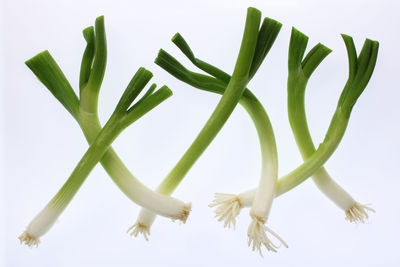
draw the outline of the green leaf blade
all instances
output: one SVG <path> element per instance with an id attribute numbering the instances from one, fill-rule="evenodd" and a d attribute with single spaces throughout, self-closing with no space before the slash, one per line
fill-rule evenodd
<path id="1" fill-rule="evenodd" d="M 42 83 L 43 83 L 54 96 L 68 111 L 74 118 L 77 118 L 79 107 L 79 100 L 73 89 L 67 79 L 58 65 L 48 50 L 42 52 L 30 59 L 25 62 L 25 63 Z"/>

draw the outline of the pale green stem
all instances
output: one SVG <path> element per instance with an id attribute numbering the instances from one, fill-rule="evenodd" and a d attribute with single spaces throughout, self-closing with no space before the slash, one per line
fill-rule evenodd
<path id="1" fill-rule="evenodd" d="M 157 189 L 158 192 L 169 195 L 174 191 L 189 170 L 219 132 L 233 111 L 239 101 L 249 79 L 249 73 L 256 46 L 261 16 L 260 12 L 253 8 L 249 8 L 248 10 L 245 28 L 239 53 L 233 74 L 219 103 L 201 131 L 192 144 L 172 170 L 159 186 Z M 143 221 L 150 222 L 154 221 L 156 215 L 147 209 L 142 209 L 139 215 L 137 224 Z"/>
<path id="2" fill-rule="evenodd" d="M 243 39 L 233 74 L 231 79 L 221 99 L 203 128 L 192 144 L 172 170 L 159 186 L 156 190 L 163 194 L 171 194 L 176 188 L 189 170 L 215 137 L 223 126 L 236 106 L 247 84 L 249 71 L 254 54 L 261 15 L 259 11 L 253 8 L 249 8 Z"/>

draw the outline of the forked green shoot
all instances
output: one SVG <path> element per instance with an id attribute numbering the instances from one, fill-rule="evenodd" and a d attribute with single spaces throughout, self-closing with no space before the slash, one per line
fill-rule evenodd
<path id="1" fill-rule="evenodd" d="M 199 89 L 221 94 L 225 91 L 223 83 L 229 82 L 230 76 L 219 69 L 201 60 L 196 58 L 186 42 L 181 35 L 176 34 L 172 40 L 191 61 L 197 67 L 215 77 L 212 77 L 192 72 L 187 69 L 168 53 L 161 49 L 159 55 L 159 65 L 175 77 Z M 316 45 L 307 55 L 304 59 L 302 59 L 306 46 L 307 40 L 304 35 L 293 28 L 291 43 L 290 65 L 292 68 L 290 72 L 290 78 L 296 77 L 300 87 L 305 81 L 306 82 L 316 68 L 331 51 L 321 44 Z M 236 222 L 236 217 L 240 212 L 240 208 L 252 205 L 256 190 L 249 190 L 238 195 L 217 193 L 211 207 L 216 207 L 216 216 L 219 221 L 223 221 L 225 226 L 235 226 Z M 314 162 L 310 162 L 299 169 L 285 176 L 286 180 L 278 181 L 276 196 L 286 192 L 295 187 L 308 173 L 312 173 L 312 169 L 317 170 L 321 163 L 316 156 Z M 263 109 L 252 93 L 246 88 L 240 101 L 252 118 L 256 126 L 265 123 L 261 120 L 258 120 L 254 114 L 261 113 Z M 369 208 L 355 202 L 348 201 L 346 211 L 347 219 L 351 221 L 362 221 L 367 215 L 365 210 Z M 341 198 L 340 194 L 332 198 L 331 194 L 325 190 L 321 190 L 338 205 L 343 207 L 344 196 L 349 196 L 344 190 Z M 340 192 L 341 188 L 332 180 L 325 179 L 329 184 L 324 185 L 331 189 L 327 191 L 335 191 Z M 304 103 L 304 99 L 293 90 L 289 90 L 290 99 L 294 98 L 298 101 Z M 290 120 L 296 119 L 293 115 L 295 112 L 289 112 Z M 369 64 L 374 65 L 376 58 L 375 54 Z M 329 145 L 334 146 L 340 142 L 340 138 Z M 307 126 L 305 119 L 302 124 Z M 293 64 L 294 58 L 298 64 Z M 350 203 L 354 207 L 349 209 Z M 297 75 L 300 70 L 302 75 Z M 294 50 L 298 53 L 293 55 Z M 282 181 L 292 181 L 288 182 L 282 183 Z M 367 72 L 367 76 L 372 74 Z M 297 72 L 295 75 L 292 70 Z M 355 52 L 355 49 L 349 56 Z M 318 170 L 316 174 L 321 173 Z M 376 54 L 377 50 L 372 53 Z M 327 154 L 334 153 L 332 151 Z"/>
<path id="2" fill-rule="evenodd" d="M 337 107 L 324 140 L 319 146 L 317 150 L 315 150 L 307 124 L 304 105 L 304 93 L 308 79 L 324 57 L 329 54 L 330 50 L 319 43 L 302 60 L 308 39 L 304 34 L 293 28 L 289 56 L 288 101 L 289 119 L 298 144 L 305 161 L 302 165 L 280 179 L 277 184 L 276 197 L 301 184 L 309 176 L 314 175 L 314 181 L 322 192 L 341 208 L 345 211 L 346 219 L 351 222 L 364 222 L 368 217 L 367 211 L 375 211 L 369 207 L 357 202 L 332 179 L 323 167 L 324 162 L 330 157 L 341 140 L 350 117 L 352 108 L 367 85 L 375 66 L 378 50 L 378 42 L 367 39 L 358 58 L 351 36 L 342 35 L 346 45 L 350 66 L 349 77 L 338 103 Z M 253 189 L 237 195 L 232 195 L 241 207 L 251 206 L 257 190 Z M 220 195 L 216 195 L 215 206 L 227 205 L 221 200 Z"/>
<path id="3" fill-rule="evenodd" d="M 89 144 L 92 143 L 102 128 L 99 121 L 97 108 L 98 102 L 98 96 L 106 65 L 107 52 L 103 17 L 99 17 L 96 21 L 96 28 L 88 27 L 83 32 L 84 37 L 87 42 L 87 46 L 83 55 L 79 80 L 80 98 L 75 95 L 74 91 L 58 65 L 48 51 L 44 51 L 26 62 L 28 66 L 38 78 L 63 105 L 69 107 L 67 110 L 73 110 L 72 114 L 79 124 Z M 163 216 L 184 221 L 188 218 L 182 214 L 187 214 L 190 209 L 190 203 L 186 204 L 177 199 L 160 194 L 146 187 L 134 176 L 131 173 L 123 163 L 111 146 L 100 161 L 104 168 L 116 184 L 132 201 L 153 211 Z M 142 98 L 135 104 L 137 105 L 148 97 L 154 92 L 157 85 L 153 84 Z M 96 71 L 102 75 L 95 74 Z M 71 99 L 69 102 L 64 99 Z"/>
<path id="4" fill-rule="evenodd" d="M 79 123 L 86 138 L 91 146 L 84 157 L 84 165 L 80 164 L 57 195 L 34 220 L 20 237 L 21 241 L 30 246 L 37 245 L 40 237 L 50 228 L 52 224 L 72 198 L 90 171 L 97 158 L 115 182 L 128 197 L 140 205 L 144 206 L 163 216 L 185 222 L 190 211 L 191 204 L 186 204 L 177 199 L 154 192 L 143 185 L 132 175 L 109 145 L 122 130 L 157 105 L 172 93 L 166 86 L 153 93 L 157 85 L 152 85 L 142 98 L 133 105 L 130 104 L 138 95 L 152 75 L 149 71 L 141 68 L 132 80 L 107 124 L 107 128 L 102 129 L 98 117 L 97 109 L 98 95 L 104 74 L 106 63 L 106 43 L 103 17 L 98 17 L 96 21 L 96 28 L 88 27 L 83 32 L 87 45 L 83 56 L 79 81 L 80 93 L 80 99 L 76 96 L 68 81 L 55 61 L 48 51 L 44 51 L 26 62 L 27 66 L 31 69 L 38 78 L 63 105 Z"/>
<path id="5" fill-rule="evenodd" d="M 289 66 L 293 66 L 289 68 L 288 87 L 288 114 L 290 123 L 297 145 L 304 160 L 311 156 L 316 150 L 311 137 L 307 122 L 305 108 L 305 90 L 309 79 L 314 71 L 320 63 L 331 51 L 321 44 L 317 44 L 307 55 L 303 60 L 299 55 L 304 53 L 307 45 L 308 37 L 299 31 L 293 28 L 291 43 L 289 50 Z M 355 201 L 345 190 L 332 179 L 324 167 L 319 168 L 312 177 L 313 180 L 320 190 L 338 206 L 343 209 L 346 215 L 346 220 L 353 222 L 364 222 L 368 217 L 367 211 L 372 211 L 374 210 Z M 351 37 L 344 36 L 345 42 L 351 50 L 347 52 L 352 62 L 356 56 L 354 44 Z M 351 70 L 350 78 L 355 74 L 356 70 Z M 344 91 L 342 95 L 342 100 L 348 93 Z M 354 105 L 356 97 L 351 105 Z"/>
<path id="6" fill-rule="evenodd" d="M 249 245 L 253 244 L 253 249 L 258 250 L 261 254 L 261 246 L 263 245 L 269 250 L 276 251 L 277 246 L 273 244 L 266 234 L 268 232 L 284 245 L 287 246 L 285 242 L 264 224 L 274 197 L 275 181 L 277 177 L 277 158 L 275 141 L 271 124 L 268 116 L 262 105 L 254 95 L 246 88 L 239 102 L 246 110 L 254 121 L 260 142 L 262 161 L 261 181 L 267 178 L 267 182 L 259 188 L 265 188 L 270 191 L 264 191 L 261 195 L 267 198 L 260 201 L 258 205 L 260 210 L 255 212 L 258 216 L 252 212 L 253 221 L 249 228 L 248 234 L 250 243 Z M 162 49 L 159 54 L 159 58 L 162 59 L 158 64 L 172 75 L 181 80 L 197 88 L 217 93 L 223 94 L 230 77 L 228 74 L 213 66 L 195 57 L 189 46 L 180 34 L 176 34 L 172 40 L 184 54 L 191 54 L 191 60 L 193 64 L 205 72 L 214 76 L 219 79 L 189 71 L 174 58 Z M 237 195 L 216 193 L 216 198 L 210 206 L 216 208 L 216 216 L 219 221 L 223 221 L 225 227 L 235 226 L 236 222 L 236 217 L 240 212 L 242 206 Z M 281 24 L 271 19 L 266 18 L 261 29 L 271 28 L 269 38 L 261 38 L 265 40 L 264 46 L 258 45 L 259 49 L 266 51 L 270 49 L 272 42 L 276 37 L 279 31 Z M 267 53 L 258 53 L 264 59 Z M 265 27 L 265 25 L 274 25 L 274 27 Z"/>
<path id="7" fill-rule="evenodd" d="M 254 8 L 248 8 L 244 32 L 240 49 L 232 76 L 223 96 L 203 128 L 189 148 L 156 190 L 163 194 L 171 194 L 179 184 L 186 174 L 219 132 L 233 111 L 239 100 L 249 80 L 249 75 L 251 66 L 257 43 L 257 38 L 259 31 L 259 27 L 261 19 L 261 12 Z M 146 225 L 149 230 L 155 218 L 156 214 L 149 210 L 142 209 L 135 225 L 140 226 Z M 155 61 L 158 64 L 163 61 L 162 57 L 157 57 Z"/>
<path id="8" fill-rule="evenodd" d="M 248 90 L 243 88 L 245 94 L 247 98 L 242 97 L 240 103 L 252 114 L 254 119 L 259 122 L 257 125 L 257 131 L 259 135 L 263 160 L 259 190 L 259 200 L 254 204 L 254 208 L 251 213 L 252 219 L 258 223 L 250 225 L 248 233 L 250 245 L 253 244 L 253 250 L 258 250 L 261 254 L 261 246 L 263 245 L 270 250 L 276 251 L 276 247 L 272 243 L 266 235 L 266 232 L 273 233 L 265 224 L 272 203 L 277 175 L 278 170 L 277 153 L 274 135 L 268 116 L 260 103 Z M 163 50 L 160 51 L 155 62 L 174 76 L 198 88 L 211 91 L 215 91 L 224 95 L 226 89 L 232 81 L 231 77 L 217 68 L 207 63 L 196 58 L 187 43 L 180 34 L 177 34 L 171 39 L 189 59 L 197 66 L 207 72 L 212 73 L 222 80 L 217 80 L 209 76 L 195 73 L 189 71 L 185 68 L 173 57 Z M 280 23 L 268 18 L 265 18 L 259 31 L 258 30 L 257 42 L 253 60 L 247 78 L 246 84 L 251 80 L 269 51 L 277 36 L 281 27 Z M 240 205 L 236 205 L 235 199 L 231 199 L 229 195 L 221 195 L 221 198 L 229 201 L 233 204 L 227 209 L 220 207 L 218 216 L 220 220 L 224 220 L 226 226 L 235 225 L 236 212 L 240 210 Z M 144 221 L 154 222 L 154 214 L 142 210 L 139 216 L 137 223 Z"/>
<path id="9" fill-rule="evenodd" d="M 32 221 L 24 232 L 19 238 L 23 242 L 29 246 L 38 245 L 41 236 L 45 234 L 51 227 L 73 198 L 91 171 L 100 160 L 111 144 L 124 129 L 162 102 L 172 94 L 171 90 L 164 86 L 153 94 L 145 99 L 139 104 L 130 108 L 132 102 L 152 77 L 152 73 L 141 67 L 133 78 L 122 96 L 113 113 L 104 127 L 99 133 L 66 182 L 63 186 L 47 205 Z"/>

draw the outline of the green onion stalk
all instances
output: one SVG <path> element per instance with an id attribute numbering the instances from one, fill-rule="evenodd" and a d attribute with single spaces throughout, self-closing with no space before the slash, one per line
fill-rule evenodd
<path id="1" fill-rule="evenodd" d="M 306 179 L 312 172 L 319 173 L 318 168 L 323 166 L 322 162 L 326 161 L 340 142 L 342 136 L 340 132 L 344 132 L 352 107 L 366 86 L 375 65 L 377 54 L 378 42 L 367 40 L 363 50 L 368 52 L 362 52 L 358 58 L 351 38 L 343 35 L 348 51 L 351 71 L 340 101 L 337 108 L 343 112 L 334 114 L 348 114 L 346 115 L 336 115 L 332 122 L 339 122 L 340 117 L 344 117 L 345 124 L 338 125 L 332 124 L 323 144 L 319 149 L 318 156 L 314 156 L 312 160 L 307 162 L 278 181 L 277 186 L 276 196 L 283 194 L 296 186 Z M 173 41 L 195 66 L 214 77 L 199 74 L 188 70 L 169 54 L 163 51 L 164 63 L 159 65 L 175 77 L 192 86 L 199 89 L 216 93 L 223 94 L 227 83 L 229 82 L 230 76 L 219 69 L 195 57 L 183 37 L 178 34 L 174 36 Z M 331 50 L 321 44 L 316 45 L 301 62 L 308 37 L 293 28 L 290 49 L 290 65 L 288 98 L 298 105 L 304 105 L 304 93 L 306 82 L 316 68 L 331 51 Z M 216 207 L 216 216 L 219 221 L 224 221 L 224 226 L 235 225 L 236 219 L 242 207 L 252 205 L 256 190 L 250 190 L 238 195 L 217 193 L 211 207 Z M 258 132 L 260 141 L 264 133 L 258 130 L 264 124 L 269 121 L 266 112 L 260 103 L 250 90 L 246 89 L 243 94 L 240 102 L 252 118 Z M 321 177 L 316 183 L 325 183 L 325 188 L 320 189 L 338 205 L 342 203 L 344 198 L 352 198 L 331 179 L 323 181 Z M 294 121 L 308 129 L 305 119 L 297 122 L 295 114 L 302 112 L 292 107 L 289 112 L 292 126 Z M 359 70 L 359 78 L 354 79 L 355 65 L 368 66 L 368 70 Z M 303 97 L 293 94 L 297 91 L 292 88 L 298 83 L 298 88 L 303 88 Z M 366 213 L 358 208 L 356 212 L 346 210 L 346 214 Z M 345 104 L 344 97 L 351 92 Z M 343 128 L 341 131 L 334 131 L 335 127 Z M 303 71 L 302 75 L 294 74 L 299 71 Z M 258 117 L 254 114 L 265 114 Z"/>
<path id="2" fill-rule="evenodd" d="M 311 149 L 312 141 L 306 121 L 304 105 L 304 92 L 308 79 L 321 60 L 319 54 L 323 55 L 325 48 L 318 45 L 302 60 L 307 40 L 300 32 L 293 30 L 290 48 L 288 90 L 288 104 L 290 123 L 302 155 L 304 159 L 304 163 L 288 174 L 279 179 L 276 192 L 278 196 L 288 191 L 301 183 L 311 176 L 317 174 L 314 180 L 320 190 L 345 211 L 347 220 L 354 222 L 363 222 L 368 216 L 367 211 L 374 211 L 367 206 L 358 203 L 333 180 L 323 168 L 323 164 L 327 161 L 337 147 L 343 137 L 349 121 L 352 109 L 369 82 L 376 64 L 379 46 L 377 41 L 366 39 L 358 57 L 352 37 L 342 34 L 347 51 L 349 64 L 349 76 L 338 102 L 335 112 L 331 121 L 323 142 L 318 146 L 317 150 Z M 239 195 L 239 199 L 242 206 L 251 206 L 256 191 L 252 189 Z"/>
<path id="3" fill-rule="evenodd" d="M 299 147 L 305 160 L 307 158 L 306 154 L 311 155 L 315 150 L 308 128 L 305 114 L 304 101 L 304 94 L 307 82 L 314 70 L 332 50 L 318 43 L 307 55 L 301 62 L 308 40 L 307 36 L 293 28 L 292 32 L 291 45 L 289 51 L 289 59 L 293 67 L 289 69 L 288 99 L 289 103 L 289 119 Z M 368 217 L 367 211 L 374 211 L 374 210 L 357 202 L 341 187 L 332 179 L 323 167 L 313 174 L 313 179 L 320 190 L 338 206 L 344 210 L 346 215 L 346 220 L 353 222 L 364 222 Z M 215 211 L 219 221 L 224 221 L 224 226 L 234 225 L 242 207 L 246 206 L 250 206 L 253 200 L 255 191 L 250 190 L 238 195 L 217 193 L 210 207 L 217 207 Z M 202 84 L 192 82 L 196 79 L 181 78 L 184 76 L 177 74 L 184 72 L 189 73 L 194 78 L 197 74 L 190 72 L 180 65 L 180 71 L 171 72 L 172 75 L 193 86 L 200 89 L 217 93 L 223 93 L 218 82 L 210 79 Z M 185 53 L 195 66 L 226 83 L 229 81 L 229 75 L 215 67 L 185 52 L 177 42 L 174 43 Z M 248 112 L 257 126 L 258 123 L 252 114 L 258 109 L 257 104 L 249 108 L 255 111 L 251 112 L 244 104 L 255 97 L 250 91 L 246 89 L 240 102 Z M 277 196 L 288 191 L 284 186 L 277 186 L 282 189 L 278 192 Z M 169 61 L 176 61 L 172 56 Z M 349 38 L 347 35 L 342 37 Z M 179 39 L 183 39 L 180 35 Z"/>
<path id="4" fill-rule="evenodd" d="M 316 150 L 311 137 L 307 122 L 305 108 L 305 89 L 308 81 L 313 72 L 323 58 L 323 56 L 328 54 L 330 50 L 320 44 L 316 45 L 301 62 L 301 59 L 307 45 L 308 37 L 293 28 L 293 41 L 289 49 L 289 65 L 288 90 L 288 112 L 290 124 L 298 147 L 304 160 L 311 156 Z M 364 222 L 368 217 L 367 211 L 375 211 L 367 206 L 359 203 L 339 185 L 332 179 L 324 167 L 319 168 L 312 177 L 314 182 L 320 190 L 340 208 L 345 212 L 346 220 L 353 222 Z M 350 44 L 350 47 L 354 47 L 352 39 L 347 36 L 343 36 L 346 42 Z"/>
<path id="5" fill-rule="evenodd" d="M 237 78 L 234 76 L 238 74 L 235 68 L 232 78 L 225 73 L 224 75 L 227 79 L 222 82 L 204 75 L 190 72 L 165 51 L 161 49 L 155 62 L 177 78 L 185 81 L 193 85 L 202 84 L 204 88 L 213 87 L 215 82 L 215 88 L 219 93 L 223 95 L 216 109 L 198 137 L 193 144 L 197 143 L 208 134 L 214 136 L 218 133 L 210 131 L 210 125 L 218 125 L 218 132 L 227 118 L 225 115 L 223 122 L 219 118 L 221 111 L 221 106 L 228 101 L 232 102 L 229 114 L 232 112 L 238 101 L 242 102 L 243 96 L 239 100 L 237 97 L 243 94 L 252 96 L 244 105 L 253 115 L 253 117 L 256 121 L 265 122 L 257 124 L 257 130 L 260 134 L 261 150 L 264 159 L 261 174 L 256 201 L 254 201 L 252 209 L 250 213 L 253 220 L 248 230 L 249 244 L 253 243 L 253 250 L 257 249 L 261 254 L 261 245 L 263 245 L 269 250 L 276 251 L 276 247 L 267 236 L 265 232 L 269 232 L 276 236 L 286 246 L 284 241 L 265 225 L 275 193 L 275 184 L 277 180 L 278 169 L 277 150 L 273 130 L 267 115 L 258 100 L 245 88 L 247 84 L 255 74 L 272 46 L 281 28 L 281 24 L 269 18 L 265 18 L 259 31 L 257 26 L 258 35 L 256 39 L 256 43 L 252 58 L 248 57 L 248 72 L 240 86 L 236 86 Z M 158 191 L 169 195 L 178 184 L 177 179 L 178 174 L 181 180 L 185 173 L 179 173 L 175 171 L 185 162 L 185 157 L 194 153 L 192 149 L 192 145 L 174 169 L 167 177 L 158 189 Z M 145 226 L 146 231 L 148 231 L 155 218 L 155 214 L 144 209 L 140 213 L 136 225 Z M 190 60 L 194 61 L 195 57 L 184 39 L 177 33 L 172 40 Z M 253 14 L 248 13 L 247 21 L 238 63 L 242 55 L 243 44 L 249 43 L 248 26 Z M 234 98 L 227 98 L 228 93 L 235 89 L 241 92 L 236 94 Z M 235 219 L 231 220 L 227 220 L 226 225 L 235 225 Z M 195 160 L 191 160 L 190 164 L 184 165 L 187 170 L 193 165 Z M 204 62 L 210 69 L 217 70 L 216 68 Z M 211 141 L 210 140 L 202 145 L 205 149 Z M 262 109 L 252 109 L 253 104 Z M 240 66 L 237 62 L 236 66 Z M 253 34 L 256 34 L 255 29 Z"/>
<path id="6" fill-rule="evenodd" d="M 185 222 L 190 211 L 190 205 L 171 197 L 160 194 L 149 189 L 139 182 L 128 170 L 110 146 L 112 142 L 119 134 L 125 128 L 171 95 L 171 91 L 165 86 L 155 92 L 156 84 L 152 85 L 139 101 L 129 107 L 153 75 L 141 67 L 129 84 L 113 114 L 103 129 L 100 124 L 97 111 L 98 94 L 103 79 L 106 63 L 106 43 L 103 17 L 97 17 L 96 22 L 96 28 L 88 27 L 83 32 L 87 45 L 82 60 L 79 85 L 80 85 L 80 100 L 76 95 L 59 67 L 48 51 L 44 51 L 26 62 L 27 65 L 39 79 L 61 103 L 78 122 L 85 135 L 90 147 L 68 180 L 57 194 L 32 222 L 23 234 L 19 237 L 21 241 L 30 246 L 38 246 L 40 236 L 46 233 L 71 200 L 93 168 L 99 160 L 114 181 L 128 197 L 140 205 L 144 206 L 163 216 L 184 221 Z"/>
<path id="7" fill-rule="evenodd" d="M 133 78 L 125 91 L 112 115 L 96 137 L 66 182 L 58 192 L 45 207 L 32 221 L 21 236 L 19 237 L 21 241 L 30 246 L 38 245 L 41 236 L 45 234 L 51 227 L 73 198 L 87 177 L 95 166 L 101 159 L 111 144 L 123 130 L 167 98 L 172 95 L 172 91 L 165 86 L 138 102 L 130 108 L 129 108 L 133 101 L 152 77 L 152 73 L 141 67 Z"/>
<path id="8" fill-rule="evenodd" d="M 323 59 L 329 54 L 331 50 L 320 44 L 316 45 L 303 60 L 303 57 L 308 38 L 303 34 L 293 28 L 289 56 L 288 105 L 290 123 L 305 162 L 293 171 L 279 179 L 277 184 L 276 197 L 287 192 L 301 183 L 310 176 L 314 175 L 313 179 L 319 189 L 337 205 L 345 211 L 346 219 L 352 222 L 363 222 L 368 216 L 367 211 L 373 211 L 372 209 L 357 202 L 329 176 L 323 166 L 332 154 L 340 142 L 346 129 L 353 106 L 367 85 L 375 66 L 379 44 L 375 41 L 367 39 L 358 58 L 352 38 L 346 35 L 342 35 L 347 49 L 350 67 L 349 78 L 343 90 L 335 112 L 324 140 L 316 150 L 311 148 L 312 140 L 309 132 L 305 115 L 304 100 L 305 87 L 310 76 Z M 238 207 L 233 214 L 238 215 L 240 208 L 252 205 L 256 191 L 252 189 L 238 195 L 224 194 L 217 194 L 215 199 L 211 206 L 218 206 L 217 210 L 229 211 L 231 206 Z M 231 216 L 227 211 L 224 218 Z"/>

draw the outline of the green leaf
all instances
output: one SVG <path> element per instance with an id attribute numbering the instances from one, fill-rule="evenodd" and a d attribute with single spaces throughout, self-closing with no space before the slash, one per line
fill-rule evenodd
<path id="1" fill-rule="evenodd" d="M 77 118 L 79 107 L 79 100 L 70 84 L 58 65 L 49 52 L 47 50 L 42 52 L 30 59 L 25 62 L 25 63 L 32 71 L 36 76 L 49 90 L 56 98 L 68 111 L 74 118 Z"/>
<path id="2" fill-rule="evenodd" d="M 89 79 L 91 72 L 93 61 L 95 54 L 95 37 L 94 28 L 95 27 L 91 26 L 83 30 L 83 35 L 87 43 L 87 45 L 84 52 L 81 63 L 81 67 L 79 81 L 79 85 L 80 91 L 82 91 L 87 83 Z"/>

